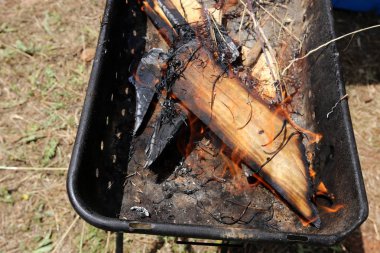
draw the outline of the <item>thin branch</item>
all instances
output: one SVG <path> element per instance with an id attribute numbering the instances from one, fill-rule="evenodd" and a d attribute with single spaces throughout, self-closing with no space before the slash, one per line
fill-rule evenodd
<path id="1" fill-rule="evenodd" d="M 261 27 L 259 25 L 257 21 L 254 13 L 252 9 L 252 4 L 251 0 L 248 0 L 248 4 L 246 4 L 241 0 L 240 1 L 245 7 L 246 5 L 248 9 L 247 11 L 251 18 L 252 19 L 255 32 L 258 37 L 260 42 L 261 42 L 262 51 L 263 51 L 266 62 L 270 70 L 272 77 L 274 81 L 279 81 L 280 77 L 279 72 L 278 65 L 277 61 L 274 56 L 274 51 L 269 42 L 269 41 Z M 269 54 L 270 60 L 268 57 Z"/>
<path id="2" fill-rule="evenodd" d="M 82 227 L 80 240 L 79 253 L 82 253 L 83 251 L 84 234 L 85 232 L 85 222 L 86 221 L 82 220 Z"/>
<path id="3" fill-rule="evenodd" d="M 308 53 L 301 57 L 293 59 L 287 67 L 282 71 L 282 75 L 284 75 L 289 68 L 296 62 L 305 58 L 323 48 L 329 45 L 334 42 L 342 39 L 351 35 L 365 31 L 372 29 L 379 28 L 380 28 L 380 24 L 376 24 L 378 25 L 375 25 L 357 30 L 354 31 L 343 35 L 333 39 L 309 51 Z"/>
<path id="4" fill-rule="evenodd" d="M 66 171 L 69 169 L 67 168 L 63 168 L 56 167 L 58 168 L 45 167 L 47 168 L 41 167 L 18 167 L 4 166 L 0 166 L 0 170 L 5 170 L 22 171 Z"/>
<path id="5" fill-rule="evenodd" d="M 104 253 L 107 253 L 108 251 L 110 240 L 111 232 L 109 231 L 107 231 L 107 236 L 106 243 L 104 251 Z"/>
<path id="6" fill-rule="evenodd" d="M 35 60 L 33 56 L 27 53 L 16 47 L 6 43 L 2 41 L 0 41 L 0 44 L 5 45 L 3 46 L 8 47 L 14 50 L 22 55 L 23 55 L 32 60 Z"/>
<path id="7" fill-rule="evenodd" d="M 262 9 L 272 18 L 278 23 L 281 27 L 282 28 L 298 42 L 301 43 L 301 40 L 294 35 L 288 28 L 281 23 L 281 21 L 272 14 L 257 1 L 255 0 L 256 4 Z"/>
<path id="8" fill-rule="evenodd" d="M 239 33 L 238 31 L 239 38 L 239 42 L 241 42 L 241 31 L 243 24 L 244 19 L 246 14 L 247 8 L 248 7 L 244 6 L 243 15 L 242 13 L 241 21 L 239 27 Z"/>
<path id="9" fill-rule="evenodd" d="M 58 241 L 55 246 L 53 250 L 52 251 L 52 252 L 56 252 L 58 251 L 59 247 L 64 240 L 67 236 L 78 220 L 79 220 L 80 216 L 78 215 L 76 215 L 75 219 L 73 221 L 62 236 Z"/>
<path id="10" fill-rule="evenodd" d="M 341 101 L 348 97 L 348 94 L 345 94 L 344 96 L 339 99 L 327 114 L 326 116 L 328 120 L 329 117 L 331 113 L 332 114 L 338 105 Z"/>

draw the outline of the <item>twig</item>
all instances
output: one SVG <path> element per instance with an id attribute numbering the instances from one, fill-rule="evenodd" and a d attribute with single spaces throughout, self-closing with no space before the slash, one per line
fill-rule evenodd
<path id="1" fill-rule="evenodd" d="M 218 33 L 223 41 L 230 49 L 231 50 L 233 51 L 234 49 L 234 47 L 233 49 L 229 43 L 228 44 L 224 36 L 220 30 L 218 26 L 218 24 L 211 13 L 209 12 L 211 11 L 208 11 L 208 15 L 209 15 L 211 19 L 214 24 L 215 27 L 218 32 Z"/>
<path id="2" fill-rule="evenodd" d="M 13 175 L 9 174 L 5 176 L 0 179 L 0 183 L 1 183 L 6 180 Z"/>
<path id="3" fill-rule="evenodd" d="M 67 168 L 62 168 L 56 167 L 58 168 L 53 168 L 45 167 L 47 168 L 41 167 L 42 168 L 36 167 L 18 167 L 4 166 L 0 166 L 0 170 L 6 170 L 23 171 L 66 171 L 69 169 Z"/>
<path id="4" fill-rule="evenodd" d="M 246 5 L 248 9 L 247 11 L 251 18 L 252 19 L 255 32 L 259 39 L 261 43 L 262 51 L 263 51 L 266 62 L 270 70 L 272 77 L 274 81 L 279 81 L 280 78 L 276 60 L 274 56 L 274 51 L 269 42 L 264 32 L 258 23 L 252 9 L 252 4 L 251 0 L 248 0 L 248 4 L 246 4 L 241 0 L 240 1 L 245 7 Z M 268 57 L 269 54 L 270 60 Z"/>
<path id="5" fill-rule="evenodd" d="M 6 47 L 12 48 L 14 50 L 22 55 L 26 56 L 28 58 L 34 60 L 34 57 L 31 55 L 25 52 L 18 48 L 6 43 L 2 41 L 0 41 L 0 44 L 2 44 Z"/>
<path id="6" fill-rule="evenodd" d="M 332 114 L 338 105 L 341 101 L 348 97 L 348 94 L 345 94 L 344 96 L 339 99 L 331 109 L 332 110 L 328 112 L 326 116 L 327 118 L 328 119 L 330 115 L 331 114 Z"/>
<path id="7" fill-rule="evenodd" d="M 133 172 L 135 173 L 132 173 L 126 176 L 125 179 L 127 179 L 136 175 L 137 173 L 138 172 Z"/>
<path id="8" fill-rule="evenodd" d="M 107 236 L 106 243 L 104 251 L 104 253 L 107 253 L 108 251 L 110 239 L 111 232 L 109 231 L 107 231 Z"/>
<path id="9" fill-rule="evenodd" d="M 56 244 L 53 250 L 52 249 L 52 253 L 55 252 L 57 252 L 58 248 L 69 233 L 70 231 L 74 226 L 79 219 L 81 217 L 78 215 L 76 215 L 76 217 L 70 225 L 62 236 Z"/>
<path id="10" fill-rule="evenodd" d="M 354 31 L 343 35 L 334 39 L 331 40 L 309 51 L 308 53 L 301 57 L 291 60 L 289 65 L 282 71 L 282 75 L 284 75 L 289 68 L 296 62 L 305 58 L 323 48 L 334 42 L 342 39 L 351 35 L 362 32 L 368 30 L 378 28 L 380 27 L 380 24 L 376 24 L 378 25 L 375 25 L 357 30 Z"/>
<path id="11" fill-rule="evenodd" d="M 84 235 L 85 227 L 85 222 L 83 219 L 82 223 L 82 227 L 80 240 L 79 253 L 82 253 L 83 251 L 82 252 L 83 248 Z"/>
<path id="12" fill-rule="evenodd" d="M 242 13 L 241 21 L 239 27 L 239 33 L 238 31 L 239 37 L 239 42 L 241 42 L 241 31 L 243 23 L 247 9 L 246 5 L 245 7 L 244 5 L 243 15 Z"/>
<path id="13" fill-rule="evenodd" d="M 297 41 L 300 43 L 301 43 L 301 40 L 294 35 L 288 28 L 281 23 L 281 21 L 272 14 L 258 2 L 259 1 L 254 0 L 257 5 L 262 9 L 272 18 L 278 23 L 281 27 L 282 28 Z"/>

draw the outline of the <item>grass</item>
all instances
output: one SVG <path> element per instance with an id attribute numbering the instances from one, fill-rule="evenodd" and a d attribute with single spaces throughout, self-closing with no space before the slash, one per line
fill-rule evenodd
<path id="1" fill-rule="evenodd" d="M 99 26 L 99 22 L 103 9 L 103 1 L 80 0 L 56 1 L 17 0 L 19 1 L 0 1 L 0 165 L 23 167 L 68 167 L 69 157 L 74 140 L 91 64 L 80 59 L 80 52 L 87 48 L 95 48 Z M 74 224 L 65 238 L 61 239 L 73 219 L 76 215 L 70 205 L 66 196 L 65 182 L 66 172 L 0 171 L 0 207 L 2 211 L 0 217 L 0 252 L 50 252 L 55 248 L 60 252 L 104 252 L 104 243 L 107 239 L 107 233 L 90 226 L 81 220 Z M 60 246 L 56 244 L 61 240 Z"/>

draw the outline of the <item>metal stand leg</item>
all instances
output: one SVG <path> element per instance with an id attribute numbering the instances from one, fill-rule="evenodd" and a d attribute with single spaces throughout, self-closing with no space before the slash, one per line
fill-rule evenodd
<path id="1" fill-rule="evenodd" d="M 115 252 L 118 253 L 123 253 L 123 234 L 122 232 L 118 232 L 116 235 L 116 247 Z"/>

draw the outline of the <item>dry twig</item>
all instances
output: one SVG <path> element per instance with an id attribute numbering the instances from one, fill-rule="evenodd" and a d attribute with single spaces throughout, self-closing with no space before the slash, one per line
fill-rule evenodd
<path id="1" fill-rule="evenodd" d="M 64 240 L 67 236 L 78 220 L 79 220 L 80 216 L 78 214 L 73 221 L 62 236 L 57 242 L 53 250 L 52 251 L 52 252 L 56 252 L 58 251 L 59 247 Z"/>
<path id="2" fill-rule="evenodd" d="M 271 13 L 257 1 L 255 0 L 255 1 L 259 7 L 265 11 L 268 15 L 278 23 L 281 27 L 282 28 L 291 36 L 298 42 L 301 43 L 302 41 L 298 38 L 285 26 L 284 26 L 282 22 Z"/>
<path id="3" fill-rule="evenodd" d="M 380 28 L 380 24 L 376 24 L 378 25 L 375 25 L 357 30 L 354 31 L 343 35 L 329 41 L 309 51 L 308 53 L 301 57 L 293 59 L 289 64 L 287 67 L 285 67 L 281 74 L 284 75 L 289 68 L 296 62 L 300 60 L 304 59 L 310 55 L 327 46 L 334 42 L 342 39 L 351 35 L 365 31 L 372 29 L 379 28 Z"/>
<path id="4" fill-rule="evenodd" d="M 0 170 L 5 170 L 22 171 L 67 171 L 68 169 L 69 168 L 51 167 L 20 167 L 4 166 L 0 166 Z"/>
<path id="5" fill-rule="evenodd" d="M 250 16 L 253 22 L 254 29 L 259 41 L 260 41 L 263 53 L 267 64 L 270 70 L 273 80 L 278 81 L 280 80 L 280 76 L 279 74 L 277 60 L 276 60 L 274 55 L 275 55 L 274 51 L 269 42 L 264 32 L 258 23 L 252 9 L 252 4 L 251 0 L 248 0 L 247 4 L 240 0 L 240 1 L 243 5 L 249 9 L 247 11 Z"/>
<path id="6" fill-rule="evenodd" d="M 333 113 L 335 109 L 341 101 L 348 97 L 348 94 L 345 94 L 344 96 L 339 99 L 327 114 L 326 116 L 327 118 L 328 119 L 330 115 L 331 114 Z"/>
<path id="7" fill-rule="evenodd" d="M 82 224 L 81 235 L 80 240 L 79 253 L 82 253 L 83 251 L 82 252 L 83 248 L 84 237 L 85 225 L 86 225 L 84 220 L 82 220 Z"/>

